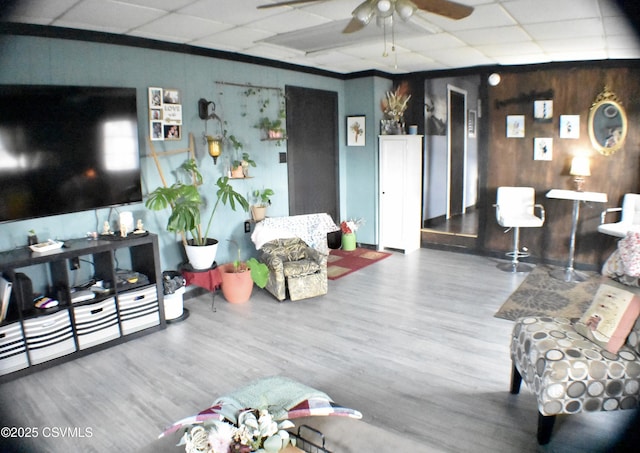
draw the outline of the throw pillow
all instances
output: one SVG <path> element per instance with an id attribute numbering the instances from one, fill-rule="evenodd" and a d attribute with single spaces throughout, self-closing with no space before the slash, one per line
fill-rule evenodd
<path id="1" fill-rule="evenodd" d="M 625 237 L 619 240 L 617 245 L 625 270 L 625 274 L 635 277 L 640 276 L 640 233 L 632 231 L 629 231 Z"/>
<path id="2" fill-rule="evenodd" d="M 613 354 L 617 353 L 624 343 L 640 313 L 640 297 L 633 292 L 613 281 L 600 286 L 590 306 L 574 327 L 577 332 Z"/>
<path id="3" fill-rule="evenodd" d="M 640 287 L 640 278 L 625 274 L 625 267 L 620 255 L 620 251 L 616 249 L 606 261 L 603 266 L 601 274 L 605 276 L 625 285 L 630 286 Z"/>

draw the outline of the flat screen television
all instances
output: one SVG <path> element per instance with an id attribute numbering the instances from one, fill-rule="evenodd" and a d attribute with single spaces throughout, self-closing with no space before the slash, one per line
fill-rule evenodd
<path id="1" fill-rule="evenodd" d="M 0 222 L 33 218 L 121 205 L 141 201 L 140 162 L 135 88 L 34 85 L 0 85 Z"/>

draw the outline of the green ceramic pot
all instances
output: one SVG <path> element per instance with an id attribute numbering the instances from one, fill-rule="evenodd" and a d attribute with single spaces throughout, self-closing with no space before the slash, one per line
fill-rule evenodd
<path id="1" fill-rule="evenodd" d="M 345 251 L 352 251 L 356 249 L 356 235 L 353 233 L 342 234 L 342 249 Z"/>

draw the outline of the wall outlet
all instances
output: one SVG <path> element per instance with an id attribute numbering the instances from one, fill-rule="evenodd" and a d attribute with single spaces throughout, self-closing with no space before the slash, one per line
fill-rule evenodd
<path id="1" fill-rule="evenodd" d="M 70 270 L 76 270 L 80 268 L 80 262 L 79 257 L 74 257 L 69 260 L 69 264 Z"/>
<path id="2" fill-rule="evenodd" d="M 249 233 L 251 229 L 250 224 L 250 220 L 249 222 L 248 220 L 244 222 L 244 231 L 245 233 Z"/>

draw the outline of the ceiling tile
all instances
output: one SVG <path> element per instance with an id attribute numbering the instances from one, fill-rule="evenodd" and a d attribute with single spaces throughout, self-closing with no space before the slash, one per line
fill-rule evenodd
<path id="1" fill-rule="evenodd" d="M 601 22 L 596 19 L 586 19 L 569 22 L 550 22 L 538 24 L 523 25 L 524 29 L 531 35 L 533 39 L 538 40 L 557 39 L 596 36 L 604 36 L 604 31 Z"/>
<path id="2" fill-rule="evenodd" d="M 571 21 L 588 18 L 600 18 L 600 11 L 597 0 L 518 0 L 516 1 L 506 1 L 502 2 L 504 9 L 516 20 L 522 24 L 544 23 L 550 21 Z"/>
<path id="3" fill-rule="evenodd" d="M 53 25 L 86 29 L 93 29 L 101 31 L 118 32 L 122 33 L 149 22 L 165 14 L 165 12 L 157 9 L 126 4 L 117 1 L 105 0 L 84 0 L 69 10 L 53 23 Z"/>
<path id="4" fill-rule="evenodd" d="M 78 0 L 61 0 L 54 2 L 44 2 L 36 0 L 24 0 L 19 2 L 15 2 L 15 10 L 13 13 L 12 19 L 17 22 L 34 23 L 44 25 L 50 24 L 75 4 Z"/>
<path id="5" fill-rule="evenodd" d="M 269 32 L 266 32 L 245 27 L 235 27 L 221 32 L 210 35 L 194 41 L 192 44 L 207 47 L 216 48 L 216 46 L 223 46 L 226 48 L 233 48 L 237 50 L 245 49 L 254 46 L 257 42 L 270 36 Z"/>
<path id="6" fill-rule="evenodd" d="M 456 36 L 470 45 L 474 46 L 488 44 L 508 43 L 515 47 L 514 43 L 525 43 L 531 41 L 531 38 L 529 34 L 519 26 L 510 26 L 506 27 L 498 27 L 487 30 L 485 29 L 477 29 L 457 32 Z"/>
<path id="7" fill-rule="evenodd" d="M 223 31 L 233 27 L 232 25 L 222 23 L 181 14 L 170 13 L 135 29 L 135 33 L 139 35 L 160 35 L 164 33 L 174 37 L 180 38 L 182 42 L 189 42 L 217 32 Z"/>

